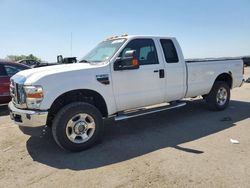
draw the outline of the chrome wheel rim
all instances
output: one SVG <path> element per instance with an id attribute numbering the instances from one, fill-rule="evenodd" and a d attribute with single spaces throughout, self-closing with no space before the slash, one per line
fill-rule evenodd
<path id="1" fill-rule="evenodd" d="M 217 104 L 221 106 L 222 106 L 226 103 L 227 99 L 228 96 L 227 91 L 226 89 L 222 87 L 222 88 L 219 89 L 217 94 L 216 101 L 217 99 Z"/>
<path id="2" fill-rule="evenodd" d="M 93 135 L 95 131 L 96 126 L 93 117 L 88 114 L 84 113 L 81 113 L 74 115 L 68 122 L 66 126 L 66 134 L 69 140 L 74 143 L 80 144 L 85 142 L 89 140 Z"/>

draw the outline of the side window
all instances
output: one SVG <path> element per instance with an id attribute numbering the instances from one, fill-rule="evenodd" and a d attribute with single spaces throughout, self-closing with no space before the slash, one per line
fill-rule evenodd
<path id="1" fill-rule="evenodd" d="M 3 65 L 0 64 L 0 77 L 3 76 L 7 76 L 6 72 L 3 66 Z"/>
<path id="2" fill-rule="evenodd" d="M 4 65 L 6 73 L 7 73 L 7 75 L 11 77 L 12 76 L 18 72 L 22 70 L 24 70 L 24 68 L 10 65 Z"/>
<path id="3" fill-rule="evenodd" d="M 131 41 L 127 44 L 127 45 L 122 51 L 119 56 L 120 57 L 124 57 L 125 53 L 130 50 L 135 50 L 136 56 L 136 57 L 139 61 L 140 66 L 141 65 L 158 64 L 158 58 L 156 50 L 154 43 L 152 39 L 135 39 Z"/>
<path id="4" fill-rule="evenodd" d="M 160 42 L 164 53 L 165 59 L 167 63 L 178 63 L 179 61 L 177 52 L 175 47 L 172 41 L 173 40 L 167 39 L 161 39 Z"/>

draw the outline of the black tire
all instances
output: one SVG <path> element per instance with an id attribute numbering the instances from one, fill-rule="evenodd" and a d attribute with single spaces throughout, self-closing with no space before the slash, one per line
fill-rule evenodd
<path id="1" fill-rule="evenodd" d="M 225 109 L 228 105 L 230 100 L 230 89 L 227 83 L 222 81 L 216 81 L 213 86 L 210 92 L 206 97 L 206 102 L 210 110 L 220 111 Z M 219 91 L 222 88 L 224 88 L 227 94 L 227 96 L 225 102 L 226 103 L 220 104 L 217 100 L 217 95 Z"/>
<path id="2" fill-rule="evenodd" d="M 63 149 L 75 152 L 79 152 L 84 150 L 90 147 L 96 143 L 100 138 L 102 131 L 103 127 L 103 123 L 102 116 L 98 109 L 94 106 L 88 103 L 82 102 L 74 102 L 72 103 L 67 105 L 60 110 L 55 117 L 55 118 L 52 125 L 52 133 L 55 140 L 58 145 Z M 93 134 L 86 142 L 82 143 L 75 143 L 71 141 L 68 137 L 66 132 L 67 126 L 67 124 L 71 118 L 80 113 L 85 113 L 89 115 L 93 118 L 95 124 L 95 128 L 93 132 Z"/>

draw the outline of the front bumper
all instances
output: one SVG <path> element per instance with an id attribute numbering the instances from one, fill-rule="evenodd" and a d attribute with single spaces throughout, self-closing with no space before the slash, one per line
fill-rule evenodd
<path id="1" fill-rule="evenodd" d="M 243 85 L 245 81 L 245 79 L 243 79 L 239 87 L 243 86 Z"/>
<path id="2" fill-rule="evenodd" d="M 8 105 L 8 106 L 10 113 L 10 117 L 14 122 L 20 126 L 29 127 L 38 127 L 46 125 L 48 113 L 47 111 L 29 110 L 24 110 L 16 108 L 12 102 L 11 101 Z"/>

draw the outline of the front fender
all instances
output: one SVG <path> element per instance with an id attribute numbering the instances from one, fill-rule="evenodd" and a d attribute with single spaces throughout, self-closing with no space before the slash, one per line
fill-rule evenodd
<path id="1" fill-rule="evenodd" d="M 40 109 L 43 110 L 48 110 L 56 99 L 63 94 L 70 91 L 75 90 L 83 89 L 92 90 L 100 94 L 104 99 L 107 105 L 108 115 L 112 114 L 116 112 L 116 107 L 114 97 L 113 95 L 112 82 L 108 85 L 105 85 L 101 83 L 96 80 L 96 74 L 90 73 L 88 75 L 76 74 L 74 75 L 66 73 L 62 75 L 64 76 L 53 75 L 47 76 L 40 80 L 37 84 L 42 86 L 44 91 L 44 98 L 41 104 Z M 110 73 L 105 73 L 108 74 Z"/>

